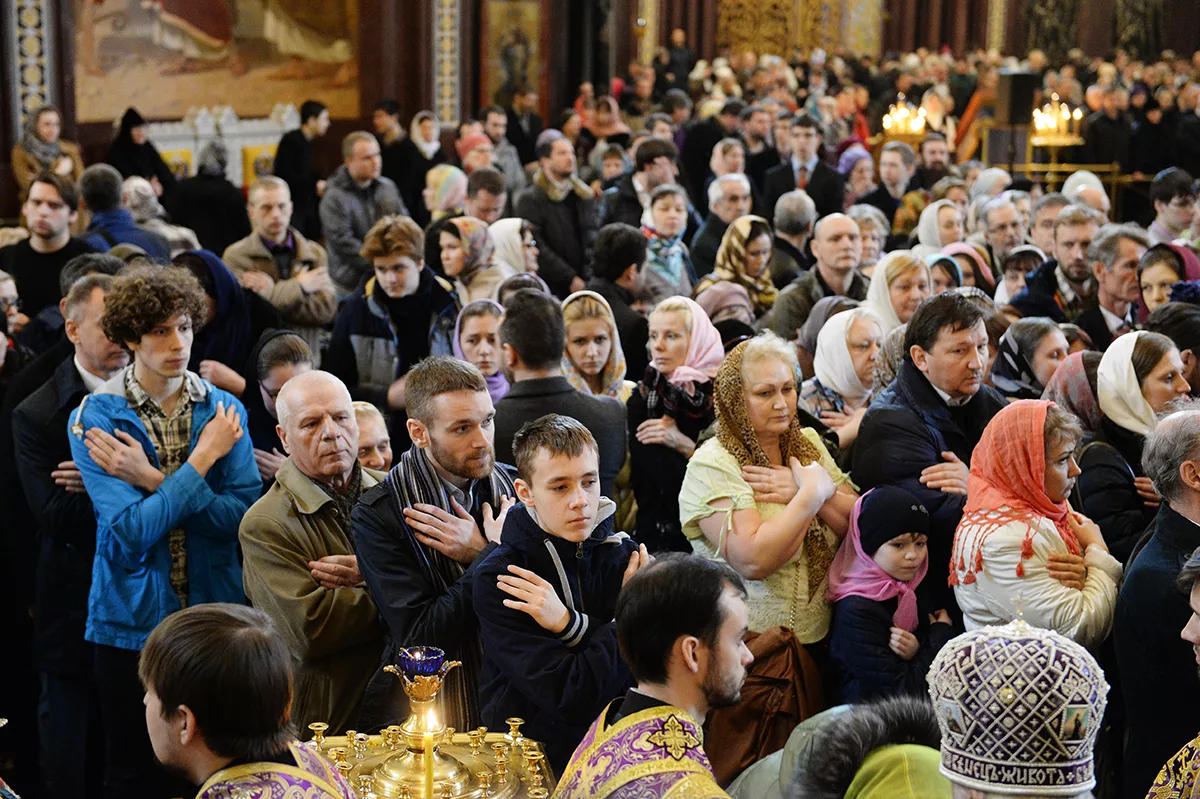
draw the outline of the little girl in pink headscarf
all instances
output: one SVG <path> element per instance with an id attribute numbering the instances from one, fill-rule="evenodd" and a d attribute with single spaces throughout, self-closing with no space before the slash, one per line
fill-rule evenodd
<path id="1" fill-rule="evenodd" d="M 853 703 L 877 697 L 926 694 L 925 676 L 936 652 L 956 633 L 945 608 L 930 612 L 920 606 L 916 591 L 928 569 L 929 513 L 907 490 L 884 485 L 864 494 L 853 506 L 849 530 L 829 570 L 828 599 L 835 603 L 829 637 L 830 670 L 837 678 L 836 694 L 838 702 Z"/>

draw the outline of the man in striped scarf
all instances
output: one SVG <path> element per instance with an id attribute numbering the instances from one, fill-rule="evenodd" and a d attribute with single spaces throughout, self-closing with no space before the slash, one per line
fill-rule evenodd
<path id="1" fill-rule="evenodd" d="M 391 634 L 384 662 L 394 662 L 396 647 L 427 645 L 444 649 L 449 659 L 461 661 L 464 667 L 449 679 L 443 693 L 444 722 L 459 729 L 475 728 L 480 722 L 478 686 L 481 657 L 479 626 L 472 608 L 472 573 L 499 541 L 504 518 L 515 497 L 512 468 L 495 462 L 493 421 L 495 413 L 483 375 L 473 365 L 447 356 L 427 357 L 410 371 L 406 380 L 407 428 L 413 443 L 380 485 L 364 493 L 352 516 L 352 531 L 362 573 Z M 370 708 L 371 690 L 363 701 L 372 717 L 386 715 L 402 718 L 408 713 L 404 708 Z"/>

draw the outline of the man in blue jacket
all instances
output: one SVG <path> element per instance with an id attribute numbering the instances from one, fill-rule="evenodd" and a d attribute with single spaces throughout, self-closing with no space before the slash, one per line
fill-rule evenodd
<path id="1" fill-rule="evenodd" d="M 152 260 L 166 264 L 171 258 L 170 245 L 164 237 L 142 228 L 137 225 L 130 211 L 122 206 L 122 176 L 116 169 L 106 164 L 95 164 L 85 170 L 79 179 L 79 192 L 82 198 L 84 207 L 92 213 L 91 222 L 80 238 L 97 252 L 106 252 L 119 244 L 130 244 L 143 248 Z"/>
<path id="2" fill-rule="evenodd" d="M 544 743 L 549 764 L 560 773 L 595 718 L 609 702 L 623 695 L 634 681 L 619 652 L 614 620 L 617 597 L 624 585 L 650 558 L 627 534 L 613 531 L 614 502 L 600 494 L 598 447 L 588 428 L 573 418 L 550 413 L 523 426 L 515 438 L 514 453 L 519 476 L 514 488 L 522 505 L 510 509 L 504 524 L 500 544 L 474 572 L 473 603 L 480 625 L 484 651 L 480 695 L 483 702 L 483 723 L 500 729 L 508 716 L 525 718 L 527 735 Z"/>
<path id="3" fill-rule="evenodd" d="M 144 692 L 137 675 L 139 653 L 151 631 L 165 617 L 181 608 L 209 602 L 245 602 L 237 551 L 239 521 L 262 490 L 250 439 L 243 431 L 245 412 L 239 400 L 186 370 L 194 333 L 193 320 L 205 318 L 205 295 L 198 281 L 185 269 L 156 267 L 131 270 L 117 279 L 106 296 L 102 323 L 106 336 L 132 352 L 133 363 L 89 394 L 68 421 L 71 452 L 96 513 L 97 531 L 85 638 L 94 644 L 94 667 L 106 740 L 121 744 L 109 747 L 105 767 L 105 797 L 179 797 L 184 789 L 157 765 L 146 729 L 142 701 Z"/>

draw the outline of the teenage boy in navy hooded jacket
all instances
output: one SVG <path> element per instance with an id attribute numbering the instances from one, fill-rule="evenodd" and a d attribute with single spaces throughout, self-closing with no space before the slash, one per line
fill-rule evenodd
<path id="1" fill-rule="evenodd" d="M 573 418 L 550 414 L 522 426 L 514 440 L 514 454 L 519 477 L 514 486 L 522 505 L 512 508 L 505 522 L 500 545 L 474 572 L 473 603 L 480 621 L 484 656 L 480 693 L 484 702 L 483 723 L 499 729 L 510 715 L 525 718 L 527 735 L 544 743 L 548 760 L 556 772 L 561 771 L 598 713 L 613 699 L 621 696 L 634 682 L 620 654 L 613 620 L 617 597 L 627 580 L 649 561 L 645 548 L 612 527 L 615 503 L 601 495 L 597 443 L 586 427 Z"/>

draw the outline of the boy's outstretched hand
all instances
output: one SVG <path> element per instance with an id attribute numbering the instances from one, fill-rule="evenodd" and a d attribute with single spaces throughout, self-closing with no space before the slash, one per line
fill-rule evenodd
<path id="1" fill-rule="evenodd" d="M 570 616 L 562 601 L 548 582 L 532 571 L 510 564 L 507 568 L 510 573 L 497 576 L 498 588 L 514 599 L 503 599 L 504 606 L 528 614 L 544 629 L 556 635 L 561 633 L 567 626 L 570 620 Z"/>
<path id="2" fill-rule="evenodd" d="M 622 583 L 622 589 L 626 585 L 631 578 L 642 568 L 648 565 L 653 559 L 648 553 L 645 544 L 640 544 L 637 550 L 632 553 L 627 567 L 624 573 Z"/>

